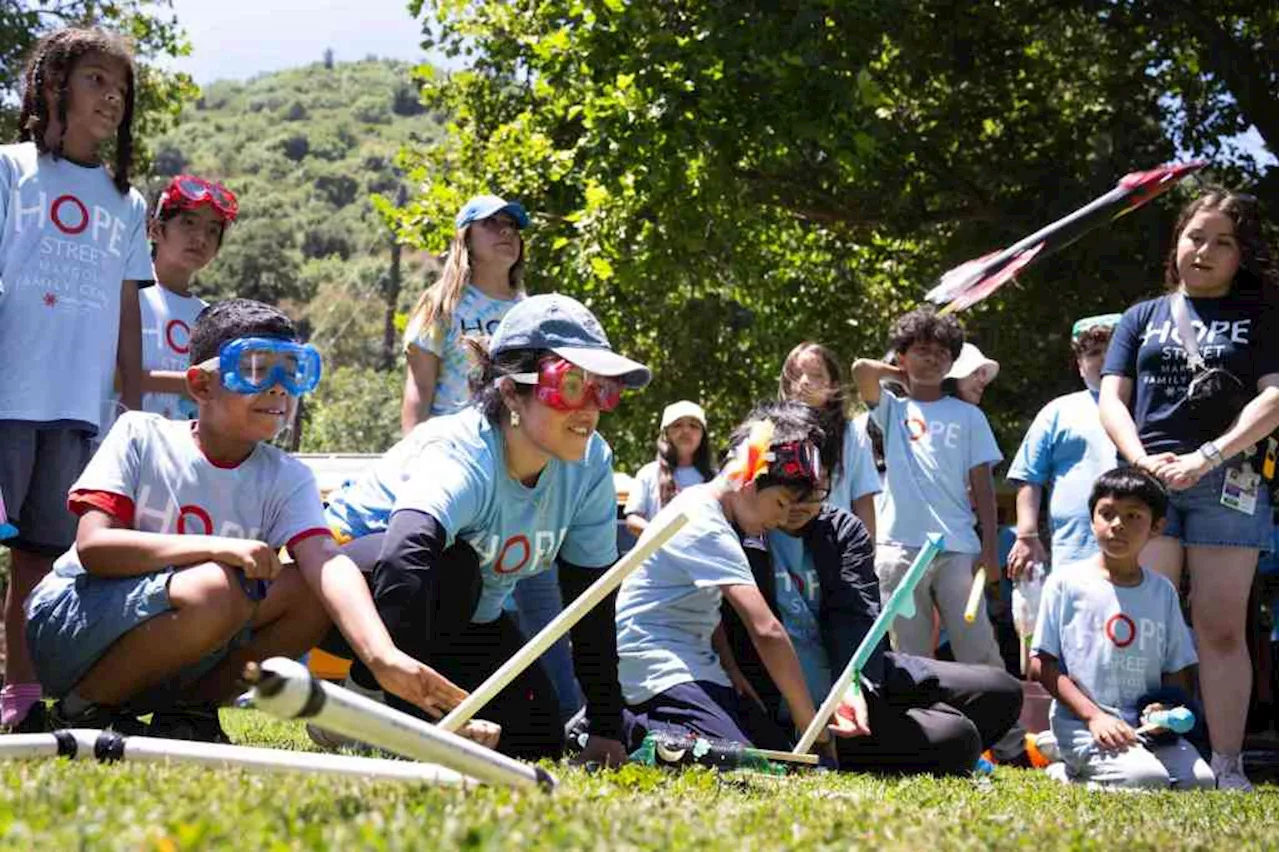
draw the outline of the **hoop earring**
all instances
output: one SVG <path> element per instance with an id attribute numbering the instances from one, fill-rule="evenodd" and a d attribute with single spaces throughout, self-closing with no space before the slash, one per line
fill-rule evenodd
<path id="1" fill-rule="evenodd" d="M 514 410 L 510 410 L 510 423 L 513 428 L 519 428 L 520 424 L 520 416 L 518 412 Z"/>

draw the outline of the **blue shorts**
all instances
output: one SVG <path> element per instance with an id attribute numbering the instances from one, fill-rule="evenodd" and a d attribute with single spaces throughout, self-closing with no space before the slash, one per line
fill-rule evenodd
<path id="1" fill-rule="evenodd" d="M 61 699 L 80 682 L 118 639 L 147 621 L 173 609 L 167 590 L 174 568 L 154 573 L 125 577 L 101 577 L 85 573 L 69 578 L 51 572 L 39 583 L 26 602 L 28 644 L 36 674 L 47 695 Z M 146 694 L 147 708 L 129 706 L 140 713 L 172 703 L 163 696 L 179 693 L 208 672 L 232 650 L 248 642 L 252 632 L 247 626 L 228 644 L 211 652 L 198 662 L 183 669 Z"/>
<path id="2" fill-rule="evenodd" d="M 1252 548 L 1270 548 L 1271 513 L 1269 492 L 1264 483 L 1259 485 L 1256 505 L 1252 515 L 1247 515 L 1220 502 L 1227 471 L 1233 467 L 1239 467 L 1241 463 L 1237 461 L 1207 473 L 1193 488 L 1182 491 L 1171 491 L 1168 516 L 1163 534 L 1178 539 L 1185 546 L 1218 546 Z"/>
<path id="3" fill-rule="evenodd" d="M 690 734 L 711 739 L 742 743 L 768 749 L 789 750 L 792 742 L 778 725 L 751 701 L 741 699 L 732 687 L 705 681 L 695 681 L 675 685 L 641 704 L 626 706 L 623 711 L 624 745 L 629 752 L 639 748 L 646 734 L 652 731 L 679 735 Z"/>

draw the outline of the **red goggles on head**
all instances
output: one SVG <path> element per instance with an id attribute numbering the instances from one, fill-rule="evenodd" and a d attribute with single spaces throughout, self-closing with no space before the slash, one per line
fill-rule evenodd
<path id="1" fill-rule="evenodd" d="M 174 178 L 162 193 L 156 208 L 157 214 L 172 209 L 186 210 L 194 209 L 206 204 L 210 205 L 224 221 L 234 222 L 238 214 L 238 201 L 234 193 L 221 184 L 190 175 L 181 175 Z"/>
<path id="2" fill-rule="evenodd" d="M 550 359 L 540 365 L 538 372 L 512 374 L 508 377 L 521 384 L 535 385 L 535 397 L 541 402 L 559 411 L 573 411 L 582 409 L 592 402 L 602 412 L 612 411 L 619 404 L 623 385 L 619 380 L 590 373 L 564 359 Z"/>
<path id="3" fill-rule="evenodd" d="M 773 456 L 768 468 L 767 477 L 780 483 L 795 484 L 806 484 L 810 487 L 809 498 L 825 499 L 826 494 L 821 487 L 822 470 L 819 449 L 807 441 L 795 441 L 771 446 L 770 451 Z"/>

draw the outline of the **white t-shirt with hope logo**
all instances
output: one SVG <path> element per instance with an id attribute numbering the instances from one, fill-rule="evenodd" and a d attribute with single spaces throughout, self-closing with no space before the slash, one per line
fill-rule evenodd
<path id="1" fill-rule="evenodd" d="M 197 317 L 208 303 L 193 295 L 184 296 L 169 290 L 157 283 L 140 291 L 143 369 L 185 372 L 189 365 L 189 350 L 190 336 Z M 148 392 L 143 395 L 142 410 L 160 415 L 168 419 L 196 420 L 198 413 L 195 402 L 179 394 Z"/>
<path id="2" fill-rule="evenodd" d="M 103 166 L 89 167 L 38 153 L 33 143 L 0 146 L 0 280 L 4 284 L 0 297 L 0 418 L 40 422 L 71 421 L 97 431 L 112 388 L 116 362 L 123 281 L 152 279 L 153 275 L 145 229 L 146 203 L 135 189 L 121 195 Z"/>
<path id="3" fill-rule="evenodd" d="M 318 488 L 309 468 L 276 447 L 260 442 L 247 459 L 233 467 L 219 466 L 207 459 L 197 444 L 191 422 L 169 420 L 144 412 L 127 412 L 121 415 L 80 477 L 71 488 L 70 504 L 73 511 L 83 510 L 85 504 L 107 512 L 131 528 L 151 533 L 213 535 L 262 541 L 275 548 L 288 547 L 312 535 L 331 535 L 324 521 Z M 85 573 L 74 546 L 55 562 L 55 571 L 65 578 Z"/>

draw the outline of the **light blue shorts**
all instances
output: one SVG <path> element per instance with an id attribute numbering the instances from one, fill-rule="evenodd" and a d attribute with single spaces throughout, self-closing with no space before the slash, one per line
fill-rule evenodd
<path id="1" fill-rule="evenodd" d="M 101 577 L 85 573 L 69 578 L 51 572 L 39 583 L 26 602 L 28 644 L 36 673 L 47 695 L 60 699 L 75 687 L 118 639 L 147 621 L 173 609 L 167 588 L 175 569 L 168 570 L 130 577 Z M 157 688 L 146 691 L 146 702 L 155 707 L 137 709 L 138 713 L 173 703 L 164 696 L 181 692 L 209 671 L 232 650 L 247 642 L 252 634 L 247 626 L 228 644 L 211 652 L 198 662 L 179 671 Z"/>
<path id="2" fill-rule="evenodd" d="M 1220 503 L 1227 470 L 1241 465 L 1238 461 L 1207 473 L 1193 488 L 1182 491 L 1171 491 L 1168 516 L 1164 534 L 1178 539 L 1186 546 L 1220 546 L 1269 549 L 1275 545 L 1270 542 L 1271 516 L 1269 492 L 1265 484 L 1259 486 L 1256 506 L 1252 514 L 1248 515 Z"/>

